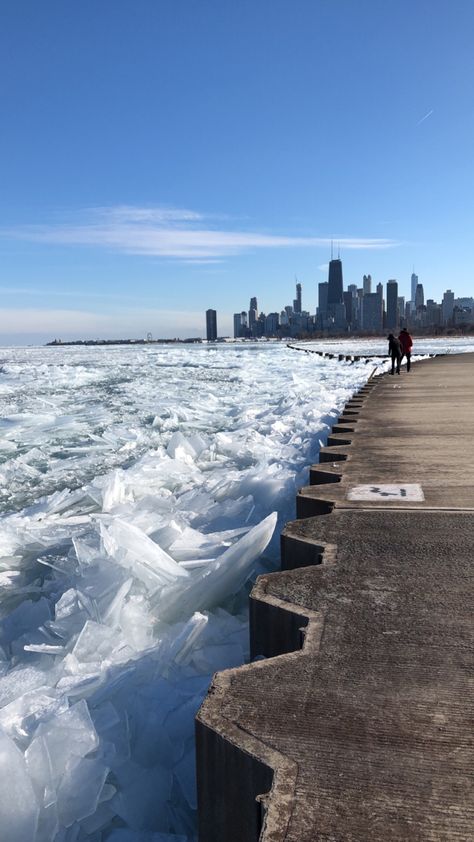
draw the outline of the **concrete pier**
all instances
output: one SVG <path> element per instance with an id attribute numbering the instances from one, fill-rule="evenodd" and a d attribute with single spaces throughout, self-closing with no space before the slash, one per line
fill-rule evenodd
<path id="1" fill-rule="evenodd" d="M 474 355 L 453 355 L 418 362 L 409 373 L 375 378 L 346 406 L 306 487 L 298 494 L 296 521 L 287 525 L 282 534 L 282 572 L 259 577 L 249 599 L 252 655 L 265 657 L 247 666 L 217 674 L 196 720 L 200 842 L 356 842 L 402 840 L 441 842 L 474 840 L 472 725 L 474 510 Z"/>

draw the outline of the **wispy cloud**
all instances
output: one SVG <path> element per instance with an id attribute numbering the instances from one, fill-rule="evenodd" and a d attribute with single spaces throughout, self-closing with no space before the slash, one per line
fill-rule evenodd
<path id="1" fill-rule="evenodd" d="M 420 125 L 426 120 L 434 113 L 434 109 L 430 109 L 416 124 L 416 126 L 419 126 Z"/>
<path id="2" fill-rule="evenodd" d="M 108 249 L 118 252 L 200 262 L 220 260 L 243 253 L 263 249 L 302 248 L 329 246 L 332 238 L 321 236 L 311 237 L 263 233 L 252 231 L 226 230 L 212 227 L 211 218 L 189 210 L 162 208 L 143 208 L 123 205 L 115 207 L 90 209 L 84 222 L 69 224 L 32 225 L 0 230 L 2 236 L 33 242 L 65 246 L 84 246 Z M 385 249 L 397 246 L 397 242 L 391 239 L 376 238 L 336 237 L 337 241 L 343 249 Z"/>
<path id="3" fill-rule="evenodd" d="M 124 300 L 137 301 L 137 294 L 127 294 L 116 290 L 112 291 L 93 290 L 82 288 L 57 289 L 42 287 L 7 287 L 0 286 L 0 296 L 12 296 L 17 297 L 20 295 L 43 298 L 47 296 L 53 296 L 56 298 L 72 298 L 76 300 L 83 298 L 86 299 L 110 299 L 116 301 Z"/>

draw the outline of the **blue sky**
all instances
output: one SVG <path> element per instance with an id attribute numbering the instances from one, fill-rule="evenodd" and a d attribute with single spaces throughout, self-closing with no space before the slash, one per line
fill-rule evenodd
<path id="1" fill-rule="evenodd" d="M 256 294 L 260 309 L 270 313 L 293 301 L 295 277 L 303 284 L 303 308 L 315 312 L 318 283 L 326 278 L 331 238 L 340 243 L 345 286 L 370 272 L 375 282 L 396 278 L 407 298 L 413 265 L 428 296 L 439 300 L 447 287 L 460 296 L 474 294 L 471 242 L 474 219 L 474 50 L 474 2 L 468 0 L 213 0 L 20 0 L 3 4 L 0 32 L 1 150 L 0 229 L 0 344 L 41 342 L 56 338 L 202 336 L 208 306 L 217 309 L 219 334 L 231 334 L 231 313 L 248 308 L 249 298 Z"/>

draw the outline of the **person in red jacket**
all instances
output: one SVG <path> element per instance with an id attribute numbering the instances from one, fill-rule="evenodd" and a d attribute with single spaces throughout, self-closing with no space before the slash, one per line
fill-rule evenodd
<path id="1" fill-rule="evenodd" d="M 403 328 L 400 333 L 398 338 L 401 344 L 402 356 L 406 356 L 407 362 L 407 372 L 411 371 L 410 370 L 411 364 L 411 350 L 413 345 L 413 341 L 407 329 Z"/>

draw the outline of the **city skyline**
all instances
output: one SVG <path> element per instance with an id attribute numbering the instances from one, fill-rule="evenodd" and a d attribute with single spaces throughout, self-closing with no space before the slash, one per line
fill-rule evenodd
<path id="1" fill-rule="evenodd" d="M 411 273 L 410 284 L 411 298 L 401 295 L 397 279 L 387 279 L 385 286 L 379 281 L 376 285 L 370 274 L 364 274 L 360 285 L 348 283 L 344 289 L 343 265 L 339 254 L 335 259 L 331 250 L 327 280 L 318 284 L 318 305 L 315 312 L 303 305 L 303 285 L 295 278 L 296 297 L 292 304 L 286 304 L 279 310 L 268 313 L 258 307 L 258 296 L 251 297 L 248 311 L 242 310 L 233 314 L 233 338 L 257 339 L 263 337 L 285 337 L 304 338 L 313 335 L 324 336 L 339 335 L 378 334 L 407 327 L 412 331 L 443 330 L 452 328 L 474 330 L 474 298 L 470 296 L 459 296 L 451 289 L 445 289 L 441 302 L 434 300 L 415 272 Z M 218 314 L 214 309 L 206 312 L 206 339 L 211 342 L 217 338 L 216 319 Z M 209 330 L 209 313 L 213 313 L 214 331 Z"/>
<path id="2" fill-rule="evenodd" d="M 42 343 L 55 338 L 205 335 L 202 312 L 211 307 L 219 313 L 219 334 L 231 335 L 237 294 L 247 303 L 257 290 L 267 312 L 279 310 L 295 273 L 305 292 L 308 310 L 316 307 L 318 283 L 327 277 L 331 240 L 343 259 L 349 284 L 370 273 L 375 284 L 395 278 L 405 299 L 411 297 L 410 276 L 414 270 L 437 301 L 448 287 L 467 297 L 474 289 L 469 237 L 474 223 L 472 150 L 474 115 L 469 107 L 473 78 L 471 35 L 474 23 L 474 5 L 466 0 L 435 6 L 428 0 L 382 4 L 374 0 L 302 0 L 293 6 L 284 0 L 208 0 L 204 3 L 155 0 L 70 4 L 25 2 L 5 7 L 0 35 L 0 65 L 3 80 L 1 154 L 4 162 L 0 203 L 0 345 Z"/>

